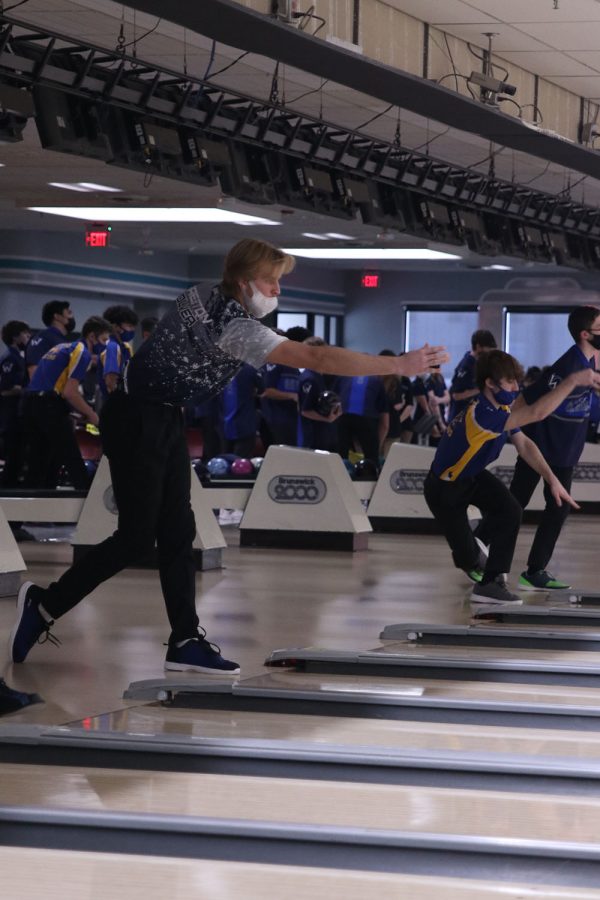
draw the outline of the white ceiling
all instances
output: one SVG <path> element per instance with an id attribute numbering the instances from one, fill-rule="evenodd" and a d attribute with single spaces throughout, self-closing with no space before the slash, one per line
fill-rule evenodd
<path id="1" fill-rule="evenodd" d="M 386 0 L 391 5 L 481 47 L 485 45 L 484 30 L 499 32 L 495 47 L 498 54 L 585 96 L 600 97 L 600 12 L 600 0 L 559 0 L 558 10 L 550 0 Z M 0 145 L 0 208 L 11 209 L 11 228 L 80 229 L 80 223 L 23 211 L 24 206 L 70 205 L 122 202 L 108 197 L 76 194 L 48 186 L 48 182 L 90 181 L 120 187 L 125 195 L 141 196 L 148 205 L 213 205 L 218 192 L 156 177 L 147 187 L 141 174 L 83 159 L 41 150 L 34 125 L 29 124 L 22 144 Z M 125 40 L 140 59 L 202 78 L 208 69 L 212 41 L 166 21 L 143 15 L 109 0 L 30 0 L 11 14 L 26 22 L 112 49 L 116 47 L 122 25 Z M 280 72 L 279 91 L 289 106 L 353 129 L 385 109 L 385 105 L 369 96 L 332 83 L 295 103 L 295 98 L 320 86 L 320 80 L 304 72 L 284 66 Z M 239 226 L 152 226 L 120 225 L 114 239 L 128 246 L 188 252 L 219 252 L 242 233 Z M 422 149 L 439 158 L 465 165 L 481 164 L 481 170 L 488 170 L 488 142 L 415 115 L 401 112 L 402 145 Z M 496 155 L 495 167 L 498 177 L 531 183 L 554 194 L 577 182 L 581 176 L 522 153 L 503 150 Z M 283 216 L 269 209 L 269 216 L 283 220 L 282 228 L 261 230 L 261 236 L 298 245 L 301 232 L 341 231 L 377 243 L 378 229 L 297 211 Z M 216 84 L 266 99 L 269 95 L 274 66 L 273 60 L 251 54 L 214 79 Z M 363 129 L 375 136 L 392 140 L 397 124 L 397 110 L 392 110 Z M 573 198 L 600 205 L 600 183 L 589 178 L 573 189 Z M 241 51 L 218 44 L 210 69 L 211 77 L 238 57 Z M 265 215 L 265 208 L 258 207 L 255 214 Z M 398 244 L 412 243 L 402 237 Z"/>

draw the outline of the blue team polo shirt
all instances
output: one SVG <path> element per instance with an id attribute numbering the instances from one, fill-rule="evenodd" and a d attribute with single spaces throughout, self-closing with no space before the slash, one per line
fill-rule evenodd
<path id="1" fill-rule="evenodd" d="M 41 359 L 51 348 L 65 341 L 65 335 L 57 328 L 52 326 L 35 335 L 31 338 L 26 347 L 25 356 L 27 367 L 32 366 L 37 366 Z"/>
<path id="2" fill-rule="evenodd" d="M 510 434 L 504 429 L 510 414 L 510 406 L 495 407 L 482 393 L 477 398 L 473 399 L 466 409 L 459 413 L 450 424 L 441 439 L 432 464 L 432 472 L 444 481 L 452 482 L 475 476 L 498 457 Z M 512 429 L 512 435 L 520 429 Z"/>
<path id="3" fill-rule="evenodd" d="M 297 368 L 276 364 L 267 364 L 260 369 L 260 377 L 263 390 L 269 388 L 273 388 L 283 392 L 298 393 L 299 379 L 300 372 Z M 295 400 L 278 400 L 271 398 L 261 398 L 261 409 L 266 420 L 270 424 L 276 425 L 295 424 L 297 415 L 297 405 Z"/>
<path id="4" fill-rule="evenodd" d="M 301 374 L 299 382 L 298 403 L 299 410 L 298 419 L 298 433 L 297 438 L 298 446 L 303 448 L 314 449 L 332 450 L 337 449 L 337 423 L 313 420 L 301 415 L 302 411 L 309 411 L 316 412 L 318 399 L 321 393 L 327 390 L 331 390 L 339 393 L 339 378 L 331 375 L 325 375 L 306 368 Z"/>
<path id="5" fill-rule="evenodd" d="M 572 467 L 577 463 L 582 453 L 587 434 L 592 402 L 592 388 L 583 386 L 575 388 L 553 413 L 540 422 L 531 423 L 523 428 L 524 433 L 534 441 L 549 464 L 558 467 Z M 532 385 L 523 390 L 523 396 L 528 404 L 532 404 L 540 397 L 552 390 L 568 375 L 586 368 L 595 368 L 594 358 L 588 359 L 577 345 L 574 345 L 561 357 Z"/>
<path id="6" fill-rule="evenodd" d="M 111 335 L 104 349 L 98 358 L 97 369 L 97 378 L 99 387 L 103 395 L 108 397 L 108 391 L 106 386 L 105 377 L 108 374 L 113 374 L 122 375 L 125 367 L 133 355 L 133 352 L 130 344 L 124 342 L 120 342 L 114 335 Z"/>
<path id="7" fill-rule="evenodd" d="M 35 393 L 40 392 L 61 394 L 69 377 L 82 382 L 91 361 L 91 355 L 82 341 L 75 341 L 71 343 L 58 344 L 50 350 L 39 362 L 31 381 L 26 390 Z"/>
<path id="8" fill-rule="evenodd" d="M 243 364 L 238 374 L 225 388 L 221 396 L 224 437 L 228 440 L 237 440 L 255 434 L 257 429 L 257 415 L 255 401 L 258 378 L 256 370 L 248 364 Z"/>
<path id="9" fill-rule="evenodd" d="M 378 419 L 381 414 L 389 410 L 389 403 L 382 379 L 378 376 L 358 376 L 352 377 L 344 376 L 339 379 L 339 391 L 341 399 L 343 413 Z"/>
<path id="10" fill-rule="evenodd" d="M 27 381 L 27 368 L 23 353 L 17 347 L 12 346 L 8 348 L 8 352 L 2 360 L 0 364 L 0 391 L 6 391 L 10 390 L 16 386 L 24 387 Z"/>
<path id="11" fill-rule="evenodd" d="M 448 421 L 451 421 L 458 413 L 467 408 L 473 397 L 462 400 L 456 400 L 453 396 L 454 393 L 461 393 L 476 388 L 475 372 L 477 359 L 468 351 L 460 361 L 454 371 L 449 391 L 451 398 L 448 414 Z"/>

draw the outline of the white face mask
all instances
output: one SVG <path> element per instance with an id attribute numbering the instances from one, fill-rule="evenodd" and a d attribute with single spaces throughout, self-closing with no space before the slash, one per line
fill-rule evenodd
<path id="1" fill-rule="evenodd" d="M 252 290 L 252 295 L 250 298 L 246 297 L 246 306 L 249 313 L 257 318 L 262 319 L 277 308 L 278 304 L 278 297 L 268 297 L 258 290 L 254 282 L 250 281 L 249 285 Z"/>

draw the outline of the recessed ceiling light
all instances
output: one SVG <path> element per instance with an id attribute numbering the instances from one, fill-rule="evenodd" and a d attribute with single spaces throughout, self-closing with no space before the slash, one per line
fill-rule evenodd
<path id="1" fill-rule="evenodd" d="M 122 189 L 104 185 L 94 183 L 82 182 L 76 183 L 81 187 L 86 189 L 90 191 L 98 191 L 103 192 L 118 193 L 122 192 Z"/>
<path id="2" fill-rule="evenodd" d="M 339 233 L 326 233 L 325 237 L 330 239 L 337 240 L 349 240 L 351 241 L 356 239 L 351 236 L 345 234 Z"/>
<path id="3" fill-rule="evenodd" d="M 67 207 L 51 206 L 49 207 L 28 207 L 32 211 L 90 221 L 102 221 L 109 219 L 113 222 L 155 222 L 206 223 L 226 223 L 256 225 L 280 225 L 277 221 L 223 209 L 199 207 L 195 208 L 142 208 L 136 207 L 126 208 L 104 207 Z"/>
<path id="4" fill-rule="evenodd" d="M 482 267 L 483 270 L 512 270 L 513 268 L 512 266 L 497 264 L 493 264 L 491 265 Z"/>
<path id="5" fill-rule="evenodd" d="M 5 165 L 5 164 L 0 162 L 0 167 L 4 167 Z"/>
<path id="6" fill-rule="evenodd" d="M 121 189 L 94 183 L 83 182 L 73 183 L 68 183 L 50 182 L 49 185 L 59 188 L 79 192 L 98 192 L 121 193 Z"/>
<path id="7" fill-rule="evenodd" d="M 459 255 L 452 254 L 425 248 L 375 248 L 371 249 L 357 248 L 284 248 L 284 252 L 294 256 L 318 259 L 363 260 L 449 260 L 461 259 Z"/>
<path id="8" fill-rule="evenodd" d="M 72 183 L 66 183 L 50 182 L 49 185 L 57 188 L 79 192 L 89 192 L 88 188 Z"/>
<path id="9" fill-rule="evenodd" d="M 306 233 L 302 233 L 302 236 L 312 239 L 319 240 L 328 240 L 327 236 L 324 234 L 313 233 L 305 232 Z"/>

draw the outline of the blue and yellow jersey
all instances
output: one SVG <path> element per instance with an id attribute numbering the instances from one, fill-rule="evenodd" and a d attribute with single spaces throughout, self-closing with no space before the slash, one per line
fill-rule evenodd
<path id="1" fill-rule="evenodd" d="M 454 481 L 475 476 L 498 457 L 508 437 L 508 432 L 503 430 L 510 415 L 510 406 L 496 407 L 481 394 L 455 417 L 442 437 L 432 464 L 432 472 L 444 481 Z M 509 433 L 514 434 L 520 429 L 514 429 Z"/>
<path id="2" fill-rule="evenodd" d="M 122 375 L 124 369 L 134 353 L 130 344 L 123 342 L 119 342 L 116 337 L 110 336 L 105 349 L 100 355 L 98 359 L 97 369 L 98 377 L 98 384 L 102 393 L 106 396 L 108 392 L 106 387 L 105 376 L 109 374 L 113 374 Z"/>
<path id="3" fill-rule="evenodd" d="M 27 388 L 27 392 L 54 392 L 61 395 L 69 378 L 73 378 L 79 381 L 83 379 L 91 361 L 91 356 L 83 341 L 75 341 L 71 343 L 59 344 L 50 349 L 40 360 L 30 383 Z"/>

